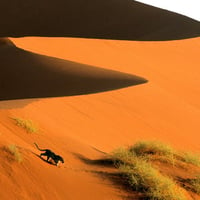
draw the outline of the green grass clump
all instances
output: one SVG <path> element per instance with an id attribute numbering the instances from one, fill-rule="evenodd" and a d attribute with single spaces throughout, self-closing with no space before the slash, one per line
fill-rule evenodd
<path id="1" fill-rule="evenodd" d="M 21 153 L 20 154 L 19 150 L 16 145 L 12 144 L 8 146 L 8 149 L 9 151 L 14 157 L 17 162 L 21 163 L 23 159 Z"/>
<path id="2" fill-rule="evenodd" d="M 158 170 L 151 166 L 151 164 L 141 157 L 138 157 L 137 154 L 134 154 L 128 150 L 124 149 L 120 149 L 113 152 L 112 157 L 115 161 L 119 159 L 119 163 L 118 168 L 125 178 L 125 179 L 130 187 L 135 190 L 145 192 L 146 196 L 151 200 L 186 200 L 186 198 L 182 191 L 182 189 L 176 185 L 174 181 L 167 177 L 162 175 Z"/>
<path id="3" fill-rule="evenodd" d="M 23 128 L 29 133 L 37 133 L 38 131 L 38 127 L 34 124 L 32 120 L 30 120 L 19 118 L 13 118 L 11 119 L 15 120 L 17 126 L 19 126 Z"/>

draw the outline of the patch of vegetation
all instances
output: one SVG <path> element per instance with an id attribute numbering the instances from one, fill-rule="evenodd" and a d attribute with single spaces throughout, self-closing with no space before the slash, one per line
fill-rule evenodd
<path id="1" fill-rule="evenodd" d="M 8 149 L 9 151 L 14 157 L 17 162 L 21 163 L 23 159 L 21 153 L 19 151 L 18 147 L 16 145 L 12 144 L 8 146 Z"/>
<path id="2" fill-rule="evenodd" d="M 189 181 L 192 191 L 198 194 L 200 194 L 200 175 L 197 176 L 193 179 L 189 180 Z"/>
<path id="3" fill-rule="evenodd" d="M 124 148 L 120 148 L 116 149 L 114 152 L 113 150 L 111 157 L 112 155 L 112 160 L 113 160 L 116 167 L 118 167 L 122 164 L 130 164 L 135 162 L 136 156 L 135 154 L 131 152 Z"/>
<path id="4" fill-rule="evenodd" d="M 200 167 L 200 154 L 189 152 L 179 152 L 172 148 L 171 146 L 158 141 L 139 141 L 129 148 L 130 151 L 138 156 L 148 159 L 153 160 L 158 160 L 162 162 L 170 163 L 170 164 L 174 165 L 179 161 L 186 163 L 189 163 L 194 165 Z"/>
<path id="5" fill-rule="evenodd" d="M 184 200 L 188 199 L 186 196 L 186 190 L 191 191 L 200 195 L 200 176 L 195 176 L 200 173 L 200 155 L 195 153 L 177 151 L 170 146 L 165 144 L 161 142 L 153 141 L 139 141 L 132 146 L 128 148 L 120 148 L 112 152 L 110 156 L 111 160 L 116 168 L 118 168 L 122 176 L 125 183 L 131 188 L 136 191 L 143 192 L 148 200 Z M 174 167 L 175 170 L 170 171 L 171 166 L 172 164 L 172 170 Z"/>
<path id="6" fill-rule="evenodd" d="M 177 154 L 176 152 L 171 146 L 158 141 L 139 141 L 129 148 L 130 151 L 138 156 L 142 157 L 146 157 L 146 159 L 154 160 L 158 160 L 162 162 L 171 163 L 173 166 L 175 163 L 175 157 Z"/>
<path id="7" fill-rule="evenodd" d="M 116 166 L 117 166 L 125 179 L 128 185 L 134 190 L 144 192 L 148 198 L 148 199 L 153 200 L 185 200 L 187 199 L 184 194 L 182 189 L 171 179 L 168 177 L 163 175 L 156 169 L 145 159 L 141 157 L 138 157 L 138 155 L 128 150 L 124 149 L 120 149 L 115 151 L 114 151 L 112 155 L 112 159 L 114 159 L 117 164 Z"/>
<path id="8" fill-rule="evenodd" d="M 155 141 L 140 141 L 136 143 L 130 148 L 130 151 L 135 153 L 135 154 L 139 156 L 143 156 L 147 154 L 153 155 L 157 155 L 172 156 L 175 154 L 175 150 L 172 147 L 161 142 Z"/>
<path id="9" fill-rule="evenodd" d="M 32 120 L 29 120 L 21 118 L 12 118 L 16 123 L 16 125 L 21 127 L 25 129 L 28 133 L 37 133 L 38 131 L 38 126 L 37 128 L 36 124 L 34 124 Z"/>
<path id="10" fill-rule="evenodd" d="M 200 167 L 200 154 L 189 152 L 183 152 L 181 156 L 180 157 L 180 158 L 183 162 L 192 164 L 196 166 Z"/>

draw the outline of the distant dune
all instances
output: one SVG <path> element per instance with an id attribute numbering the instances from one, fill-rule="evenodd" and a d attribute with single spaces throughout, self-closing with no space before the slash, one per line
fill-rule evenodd
<path id="1" fill-rule="evenodd" d="M 1 0 L 0 25 L 1 28 L 0 33 L 1 37 L 42 36 L 76 37 L 89 38 L 115 39 L 126 40 L 152 40 L 156 41 L 161 40 L 175 40 L 200 36 L 200 23 L 185 16 L 164 10 L 140 3 L 133 0 L 80 0 L 76 1 L 72 0 L 60 0 L 56 1 L 50 0 L 45 0 L 41 1 L 37 0 L 22 0 L 14 2 L 10 0 Z"/>
<path id="2" fill-rule="evenodd" d="M 45 56 L 35 54 L 18 48 L 11 44 L 13 43 L 6 39 L 0 39 L 0 51 L 1 69 L 0 78 L 1 82 L 0 87 L 0 100 L 22 99 L 29 98 L 51 97 L 76 95 L 93 93 L 106 91 L 147 82 L 145 79 L 129 74 L 95 67 L 78 63 Z"/>

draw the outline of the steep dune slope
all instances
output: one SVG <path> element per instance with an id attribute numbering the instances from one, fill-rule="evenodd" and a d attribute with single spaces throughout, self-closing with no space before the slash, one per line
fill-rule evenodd
<path id="1" fill-rule="evenodd" d="M 99 175 L 101 172 L 107 170 L 99 167 L 85 165 L 78 159 L 76 155 L 80 154 L 82 150 L 87 158 L 95 158 L 98 154 L 100 158 L 102 155 L 96 151 L 90 149 L 86 146 L 82 144 L 64 137 L 62 142 L 60 137 L 56 138 L 50 137 L 47 135 L 31 136 L 15 127 L 15 131 L 4 131 L 1 137 L 0 151 L 2 155 L 0 159 L 2 163 L 0 167 L 1 171 L 0 175 L 1 179 L 1 193 L 0 195 L 1 199 L 17 199 L 25 200 L 32 199 L 36 200 L 55 199 L 61 200 L 66 198 L 71 200 L 76 199 L 90 198 L 95 199 L 103 199 L 110 198 L 121 199 L 123 195 L 128 195 L 120 191 L 117 187 L 113 187 L 111 181 L 104 179 Z M 66 164 L 60 168 L 54 166 L 47 163 L 40 159 L 36 154 L 40 153 L 32 148 L 30 140 L 38 140 L 41 146 L 42 141 L 53 150 L 60 153 L 64 156 Z M 5 148 L 11 144 L 16 144 L 20 150 L 23 157 L 23 159 L 21 163 L 16 162 L 13 157 Z M 95 155 L 96 156 L 91 156 L 91 152 Z M 11 123 L 8 127 L 12 127 Z M 15 133 L 15 136 L 11 135 Z"/>

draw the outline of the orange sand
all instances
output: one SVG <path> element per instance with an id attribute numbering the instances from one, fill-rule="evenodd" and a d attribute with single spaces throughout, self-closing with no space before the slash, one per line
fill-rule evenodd
<path id="1" fill-rule="evenodd" d="M 149 82 L 145 84 L 107 92 L 78 96 L 71 96 L 60 98 L 36 99 L 0 102 L 0 129 L 1 145 L 12 143 L 20 146 L 25 159 L 21 164 L 13 163 L 6 163 L 1 165 L 1 188 L 5 191 L 0 194 L 1 199 L 6 199 L 8 195 L 10 199 L 57 199 L 80 200 L 85 199 L 106 200 L 111 199 L 120 200 L 130 195 L 109 178 L 108 173 L 111 169 L 91 164 L 93 159 L 98 159 L 104 156 L 104 152 L 109 152 L 117 147 L 132 144 L 139 139 L 156 139 L 168 142 L 178 148 L 200 151 L 199 143 L 200 121 L 200 87 L 199 70 L 200 58 L 198 52 L 200 45 L 200 38 L 169 42 L 128 42 L 120 41 L 54 38 L 22 38 L 12 40 L 17 46 L 37 53 L 96 66 L 136 75 L 146 78 Z M 59 168 L 46 164 L 31 152 L 38 153 L 32 142 L 37 142 L 41 147 L 50 148 L 65 157 L 65 165 Z M 39 134 L 27 134 L 21 127 L 16 127 L 10 118 L 15 116 L 33 120 L 40 128 Z M 5 159 L 1 157 L 1 164 Z M 132 198 L 137 199 L 134 193 Z"/>
<path id="2" fill-rule="evenodd" d="M 52 103 L 51 112 L 58 110 L 60 106 L 57 106 L 56 102 L 62 103 L 61 112 L 65 109 L 64 120 L 62 126 L 79 122 L 79 126 L 70 126 L 70 132 L 74 131 L 74 137 L 79 137 L 91 144 L 95 144 L 101 146 L 101 142 L 97 137 L 103 133 L 105 139 L 103 143 L 110 151 L 115 145 L 131 143 L 140 138 L 158 138 L 166 140 L 181 146 L 199 150 L 197 139 L 199 127 L 200 90 L 198 86 L 200 81 L 198 77 L 200 59 L 198 55 L 198 50 L 200 46 L 200 38 L 179 41 L 167 42 L 132 42 L 101 40 L 73 39 L 27 38 L 13 39 L 16 45 L 31 51 L 43 54 L 97 66 L 138 75 L 144 77 L 149 80 L 149 83 L 140 86 L 132 87 L 116 91 L 86 96 L 68 97 L 70 98 L 45 100 L 38 102 L 38 105 L 44 101 Z M 83 114 L 88 117 L 81 119 Z M 115 138 L 116 132 L 120 134 Z M 76 116 L 72 115 L 75 110 Z M 48 110 L 49 105 L 45 104 L 47 108 Z M 70 123 L 64 121 L 68 119 Z"/>

